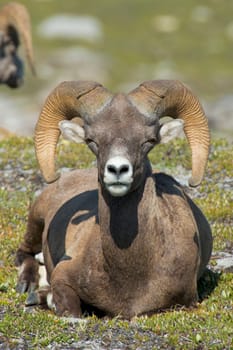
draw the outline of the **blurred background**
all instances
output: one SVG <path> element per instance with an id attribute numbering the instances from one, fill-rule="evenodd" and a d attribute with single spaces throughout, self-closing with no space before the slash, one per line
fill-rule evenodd
<path id="1" fill-rule="evenodd" d="M 165 0 L 161 1 L 151 0 L 69 0 L 65 1 L 49 0 L 18 1 L 26 5 L 31 15 L 33 40 L 37 72 L 37 76 L 33 77 L 27 65 L 24 87 L 13 90 L 5 86 L 0 85 L 0 126 L 19 135 L 32 135 L 36 120 L 47 95 L 59 82 L 66 80 L 96 80 L 114 92 L 122 91 L 126 92 L 135 87 L 142 81 L 150 79 L 178 79 L 188 84 L 200 99 L 210 121 L 210 125 L 213 132 L 233 140 L 233 1 L 225 0 Z M 0 1 L 1 6 L 8 1 Z"/>

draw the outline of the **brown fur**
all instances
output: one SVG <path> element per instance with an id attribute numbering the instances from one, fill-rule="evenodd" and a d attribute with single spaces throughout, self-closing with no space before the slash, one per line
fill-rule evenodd
<path id="1" fill-rule="evenodd" d="M 82 216 L 83 212 L 76 212 L 70 217 L 69 211 L 63 219 L 68 221 L 66 240 L 66 254 L 73 259 L 61 261 L 54 267 L 50 255 L 47 238 L 49 225 L 59 209 L 67 204 L 70 199 L 88 190 L 94 190 L 97 186 L 97 174 L 95 170 L 77 170 L 63 176 L 55 183 L 48 186 L 31 208 L 27 232 L 24 240 L 17 254 L 23 251 L 33 255 L 42 250 L 42 242 L 48 274 L 57 314 L 70 314 L 74 316 L 81 316 L 80 300 L 97 308 L 112 316 L 120 315 L 125 318 L 130 318 L 136 315 L 152 312 L 178 304 L 189 306 L 197 301 L 197 279 L 202 273 L 204 268 L 208 261 L 211 249 L 211 234 L 209 226 L 202 213 L 192 204 L 196 211 L 195 216 L 190 209 L 189 200 L 177 183 L 170 177 L 164 174 L 148 174 L 139 191 L 130 193 L 126 198 L 112 199 L 106 191 L 99 190 L 99 216 L 100 226 L 96 220 L 95 215 L 98 209 L 94 206 L 94 211 L 87 220 L 78 222 L 78 216 Z M 30 275 L 26 268 L 19 278 L 21 282 L 26 280 L 29 286 L 37 276 Z M 202 222 L 201 231 L 198 231 L 196 220 Z M 201 255 L 200 244 L 200 235 L 204 243 Z"/>

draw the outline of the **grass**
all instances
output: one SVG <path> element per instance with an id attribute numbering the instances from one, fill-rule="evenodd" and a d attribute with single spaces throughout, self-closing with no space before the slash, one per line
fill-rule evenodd
<path id="1" fill-rule="evenodd" d="M 15 349 L 27 344 L 31 349 L 43 349 L 54 344 L 63 348 L 67 348 L 80 341 L 93 341 L 110 349 L 113 343 L 128 349 L 233 349 L 233 273 L 223 273 L 217 276 L 218 282 L 216 287 L 195 309 L 175 309 L 149 317 L 139 317 L 130 322 L 115 318 L 111 320 L 105 319 L 98 319 L 94 316 L 88 318 L 86 323 L 73 323 L 57 317 L 50 311 L 38 309 L 30 310 L 24 308 L 25 295 L 19 295 L 15 290 L 17 272 L 14 263 L 14 254 L 25 231 L 28 209 L 35 190 L 41 188 L 42 183 L 38 171 L 31 138 L 17 138 L 13 137 L 0 142 L 0 169 L 3 181 L 0 190 L 0 244 L 1 248 L 0 267 L 0 291 L 1 295 L 0 304 L 0 347 L 2 341 L 10 349 Z M 212 147 L 206 176 L 198 191 L 199 195 L 196 201 L 206 215 L 212 226 L 214 241 L 214 251 L 221 251 L 226 249 L 232 241 L 232 228 L 233 198 L 232 189 L 222 189 L 221 185 L 226 177 L 232 177 L 232 157 L 233 145 L 224 140 L 214 139 L 212 143 Z M 154 167 L 164 168 L 172 174 L 178 166 L 182 165 L 187 172 L 190 166 L 190 155 L 186 142 L 181 139 L 167 145 L 159 146 L 149 154 Z M 93 165 L 94 158 L 84 145 L 74 145 L 63 140 L 59 146 L 58 167 L 89 167 Z M 212 283 L 211 275 L 207 275 L 205 283 L 211 287 Z"/>

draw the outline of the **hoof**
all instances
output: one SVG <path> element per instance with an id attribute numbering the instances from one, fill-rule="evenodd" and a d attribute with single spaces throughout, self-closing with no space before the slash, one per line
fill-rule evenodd
<path id="1" fill-rule="evenodd" d="M 25 293 L 27 290 L 27 286 L 28 286 L 27 282 L 18 282 L 16 286 L 16 292 L 20 293 L 21 294 Z"/>
<path id="2" fill-rule="evenodd" d="M 40 304 L 40 299 L 37 292 L 31 291 L 33 292 L 30 292 L 25 302 L 26 307 L 27 306 L 31 306 Z"/>
<path id="3" fill-rule="evenodd" d="M 36 287 L 36 283 L 33 282 L 29 284 L 25 281 L 21 282 L 18 282 L 16 286 L 16 291 L 21 294 L 25 293 L 26 292 L 30 293 L 34 291 L 35 291 Z"/>

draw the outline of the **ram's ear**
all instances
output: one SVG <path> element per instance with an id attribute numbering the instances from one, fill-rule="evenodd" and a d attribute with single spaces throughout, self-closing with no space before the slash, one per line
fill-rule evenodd
<path id="1" fill-rule="evenodd" d="M 183 127 L 184 123 L 183 120 L 179 119 L 176 119 L 161 125 L 159 133 L 160 135 L 160 143 L 166 143 L 179 136 L 181 136 L 181 135 L 183 131 Z"/>
<path id="2" fill-rule="evenodd" d="M 59 127 L 62 134 L 65 139 L 76 142 L 77 143 L 82 143 L 84 142 L 85 134 L 84 130 L 79 124 L 69 121 L 62 121 L 60 122 L 59 123 Z"/>

